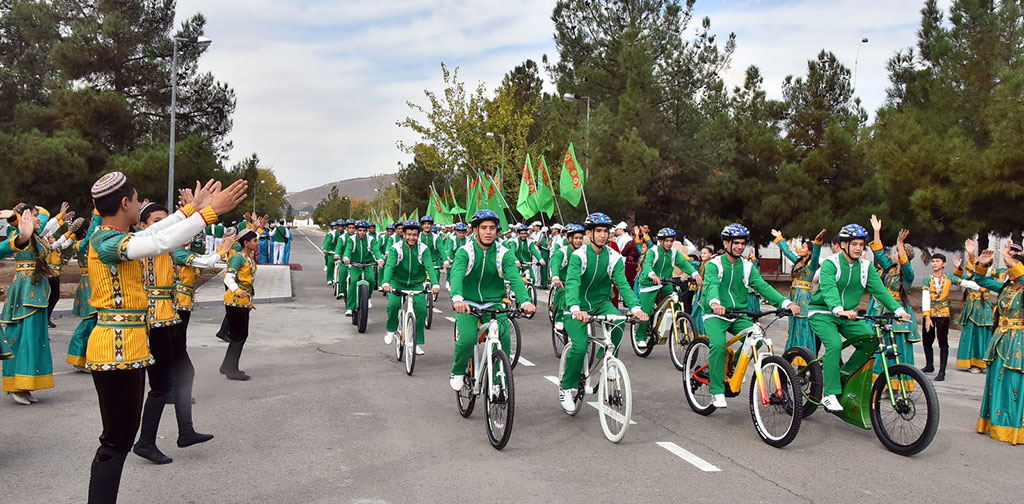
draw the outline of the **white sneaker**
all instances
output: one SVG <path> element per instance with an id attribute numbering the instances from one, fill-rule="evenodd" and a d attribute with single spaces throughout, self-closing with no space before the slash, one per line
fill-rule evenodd
<path id="1" fill-rule="evenodd" d="M 352 315 L 352 310 L 346 310 L 345 315 L 347 317 L 353 316 Z"/>
<path id="2" fill-rule="evenodd" d="M 465 382 L 463 377 L 466 375 L 459 375 L 451 374 L 449 384 L 452 389 L 457 392 L 463 388 Z"/>
<path id="3" fill-rule="evenodd" d="M 388 345 L 392 344 L 397 335 L 395 332 L 386 331 L 384 337 L 384 341 L 386 345 Z"/>
<path id="4" fill-rule="evenodd" d="M 416 345 L 415 350 L 415 354 L 418 355 L 424 355 L 424 351 L 420 345 Z"/>
<path id="5" fill-rule="evenodd" d="M 647 340 L 645 339 L 639 339 L 641 340 L 636 340 L 636 344 L 637 348 L 643 350 L 647 348 Z"/>
<path id="6" fill-rule="evenodd" d="M 564 323 L 559 321 L 555 323 L 555 329 L 558 331 L 564 331 Z"/>
<path id="7" fill-rule="evenodd" d="M 712 394 L 712 405 L 716 408 L 727 408 L 727 404 L 726 399 L 724 394 Z"/>
<path id="8" fill-rule="evenodd" d="M 368 299 L 368 309 L 372 309 L 373 307 L 372 299 Z"/>
<path id="9" fill-rule="evenodd" d="M 564 411 L 568 413 L 575 411 L 576 405 L 574 399 L 575 394 L 576 396 L 577 390 L 573 389 L 564 390 L 560 389 L 559 393 L 560 399 L 560 404 Z"/>
<path id="10" fill-rule="evenodd" d="M 327 270 L 327 266 L 324 266 L 323 271 L 326 272 Z"/>
<path id="11" fill-rule="evenodd" d="M 9 395 L 14 399 L 16 403 L 23 405 L 30 405 L 32 404 L 24 394 L 20 392 L 10 392 Z"/>
<path id="12" fill-rule="evenodd" d="M 827 395 L 822 398 L 821 404 L 827 411 L 832 412 L 842 412 L 844 409 L 835 395 Z"/>

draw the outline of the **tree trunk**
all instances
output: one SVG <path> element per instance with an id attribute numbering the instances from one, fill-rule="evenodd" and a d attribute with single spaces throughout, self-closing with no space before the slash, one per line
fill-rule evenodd
<path id="1" fill-rule="evenodd" d="M 978 255 L 982 251 L 990 248 L 989 239 L 989 230 L 980 230 L 978 236 Z"/>

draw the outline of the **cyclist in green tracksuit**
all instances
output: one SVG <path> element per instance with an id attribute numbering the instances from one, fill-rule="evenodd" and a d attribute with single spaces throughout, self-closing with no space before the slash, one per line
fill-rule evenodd
<path id="1" fill-rule="evenodd" d="M 334 267 L 335 260 L 334 257 L 334 250 L 338 236 L 338 221 L 334 221 L 330 223 L 330 230 L 325 235 L 322 246 L 322 250 L 325 258 L 325 268 L 327 285 L 333 285 Z"/>
<path id="2" fill-rule="evenodd" d="M 556 331 L 564 331 L 565 313 L 567 309 L 565 302 L 565 280 L 567 276 L 569 259 L 572 253 L 584 245 L 584 228 L 577 224 L 569 224 L 565 225 L 566 243 L 554 248 L 551 255 L 552 281 L 552 286 L 558 288 L 555 292 L 553 306 Z"/>
<path id="3" fill-rule="evenodd" d="M 704 268 L 702 300 L 703 321 L 709 342 L 709 391 L 712 395 L 713 405 L 717 408 L 727 408 L 725 397 L 725 375 L 727 344 L 726 333 L 737 334 L 746 329 L 761 330 L 747 317 L 725 318 L 726 310 L 760 311 L 760 305 L 750 306 L 749 292 L 754 291 L 775 307 L 790 310 L 795 314 L 799 313 L 800 307 L 783 296 L 762 278 L 756 264 L 742 256 L 746 249 L 750 233 L 743 225 L 733 223 L 725 227 L 720 235 L 725 253 L 708 261 Z"/>
<path id="4" fill-rule="evenodd" d="M 373 247 L 371 238 L 367 235 L 368 222 L 364 220 L 358 220 L 355 224 L 356 234 L 348 238 L 342 260 L 348 270 L 349 275 L 348 293 L 346 299 L 346 316 L 351 316 L 358 299 L 357 290 L 360 277 L 365 272 L 366 278 L 370 283 L 369 287 L 371 291 L 376 288 L 373 272 L 373 266 L 357 266 L 352 263 L 361 264 L 377 263 L 382 266 L 383 264 Z M 372 309 L 372 301 L 370 306 Z"/>
<path id="5" fill-rule="evenodd" d="M 518 237 L 507 242 L 505 244 L 514 254 L 517 261 L 521 269 L 529 272 L 530 277 L 536 283 L 537 279 L 533 273 L 532 267 L 527 267 L 522 264 L 531 262 L 534 258 L 539 265 L 545 265 L 546 261 L 537 246 L 529 237 L 528 229 L 525 224 L 520 224 L 517 229 Z"/>
<path id="6" fill-rule="evenodd" d="M 391 344 L 398 328 L 402 297 L 391 293 L 392 289 L 407 290 L 421 290 L 426 282 L 430 282 L 433 295 L 440 291 L 433 258 L 426 244 L 420 241 L 420 224 L 415 221 L 408 221 L 403 225 L 404 239 L 396 242 L 389 251 L 384 270 L 382 289 L 389 294 L 387 308 L 388 316 L 385 337 L 385 344 Z M 416 316 L 416 336 L 417 340 L 416 355 L 423 355 L 424 331 L 426 319 L 426 301 L 425 294 L 421 292 L 413 296 L 414 312 Z"/>
<path id="7" fill-rule="evenodd" d="M 589 214 L 584 223 L 586 236 L 591 243 L 576 250 L 571 254 L 565 279 L 566 302 L 573 317 L 565 322 L 566 331 L 572 342 L 567 352 L 560 391 L 560 404 L 567 413 L 575 410 L 574 396 L 580 384 L 580 377 L 586 354 L 588 337 L 586 328 L 590 315 L 621 314 L 611 300 L 613 282 L 618 289 L 625 304 L 640 322 L 649 319 L 643 311 L 625 276 L 624 260 L 620 254 L 607 246 L 613 221 L 606 215 L 600 212 Z M 618 326 L 610 335 L 616 347 L 622 339 L 622 327 Z"/>
<path id="8" fill-rule="evenodd" d="M 350 238 L 355 235 L 355 219 L 349 219 L 344 221 L 339 220 L 339 224 L 344 225 L 344 230 L 340 231 L 334 247 L 334 256 L 338 271 L 337 277 L 334 281 L 343 287 L 338 289 L 339 294 L 338 299 L 347 295 L 347 290 L 344 286 L 348 286 L 348 267 L 344 264 L 337 264 L 345 254 L 347 245 Z"/>
<path id="9" fill-rule="evenodd" d="M 441 247 L 442 240 L 439 233 L 435 232 L 434 219 L 430 216 L 422 216 L 419 220 L 423 231 L 420 236 L 420 241 L 427 245 L 435 264 L 436 278 L 439 282 L 440 276 L 440 270 L 444 264 L 445 260 L 443 252 L 443 247 Z"/>
<path id="10" fill-rule="evenodd" d="M 673 287 L 662 283 L 662 278 L 672 278 L 676 266 L 699 283 L 703 282 L 700 275 L 689 261 L 685 254 L 673 248 L 676 232 L 671 228 L 663 228 L 657 233 L 658 245 L 649 249 L 645 256 L 642 268 L 642 275 L 638 275 L 636 282 L 638 282 L 640 306 L 651 317 L 657 294 L 670 295 L 673 291 Z M 637 325 L 635 333 L 637 347 L 644 350 L 647 346 L 647 334 L 649 322 L 643 322 Z"/>
<path id="11" fill-rule="evenodd" d="M 518 299 L 526 299 L 519 306 L 527 314 L 535 312 L 536 308 L 529 300 L 529 296 L 511 252 L 496 242 L 499 217 L 493 211 L 484 209 L 475 213 L 471 221 L 474 231 L 474 237 L 456 251 L 451 270 L 451 290 L 453 305 L 455 309 L 458 338 L 455 344 L 454 358 L 450 379 L 450 387 L 457 392 L 463 387 L 466 370 L 476 344 L 479 324 L 489 322 L 489 315 L 480 319 L 470 314 L 470 303 L 487 307 L 500 307 L 505 296 L 504 279 L 508 279 Z M 503 351 L 510 356 L 510 335 L 507 314 L 499 314 L 497 318 L 499 325 L 499 337 Z"/>
<path id="12" fill-rule="evenodd" d="M 831 255 L 823 261 L 819 270 L 819 287 L 808 306 L 810 327 L 825 347 L 822 363 L 824 395 L 821 404 L 829 411 L 836 412 L 844 410 L 835 394 L 841 393 L 840 364 L 843 338 L 847 339 L 873 333 L 872 327 L 857 319 L 857 309 L 866 289 L 884 308 L 909 321 L 912 317 L 889 292 L 869 258 L 863 255 L 868 242 L 868 230 L 857 224 L 849 224 L 841 229 L 838 236 L 840 252 Z M 855 346 L 855 352 L 871 354 L 877 349 L 874 341 L 866 340 L 863 344 Z M 851 358 L 848 362 L 858 362 Z"/>

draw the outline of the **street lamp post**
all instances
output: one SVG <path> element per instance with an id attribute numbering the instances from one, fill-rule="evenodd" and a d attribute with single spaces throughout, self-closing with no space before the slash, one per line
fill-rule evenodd
<path id="1" fill-rule="evenodd" d="M 347 195 L 342 197 L 342 199 L 348 202 L 348 215 L 347 219 L 351 219 L 352 217 L 352 201 Z"/>
<path id="2" fill-rule="evenodd" d="M 397 187 L 397 188 L 399 192 L 399 214 L 401 217 L 402 213 L 402 196 L 401 185 L 400 185 L 396 182 L 392 182 L 391 185 Z"/>
<path id="3" fill-rule="evenodd" d="M 587 163 L 585 167 L 585 178 L 589 179 L 589 162 L 590 158 L 589 143 L 589 130 L 591 98 L 588 96 L 583 96 L 573 93 L 567 92 L 563 94 L 563 99 L 567 101 L 575 101 L 585 99 L 587 104 L 586 115 L 586 124 L 585 128 L 586 134 L 586 145 Z"/>
<path id="4" fill-rule="evenodd" d="M 208 47 L 213 41 L 204 35 L 198 37 L 174 37 L 172 45 L 172 63 L 170 121 L 170 138 L 169 155 L 167 208 L 175 209 L 174 202 L 174 166 L 175 144 L 176 114 L 176 93 L 178 43 L 180 42 L 192 44 L 201 49 Z"/>
<path id="5" fill-rule="evenodd" d="M 867 37 L 863 37 L 858 45 L 858 46 L 855 58 L 855 65 L 853 77 L 853 88 L 856 89 L 857 75 L 857 70 L 859 59 L 859 54 L 861 47 L 870 41 Z"/>
<path id="6" fill-rule="evenodd" d="M 505 160 L 505 139 L 506 135 L 490 132 L 485 135 L 492 138 L 497 137 L 501 137 L 501 162 L 498 177 L 499 181 L 503 180 L 503 172 Z"/>
<path id="7" fill-rule="evenodd" d="M 264 180 L 260 180 L 259 183 L 254 185 L 254 192 L 253 211 L 254 215 L 256 212 L 256 202 L 258 195 L 259 186 L 263 185 L 265 182 Z"/>

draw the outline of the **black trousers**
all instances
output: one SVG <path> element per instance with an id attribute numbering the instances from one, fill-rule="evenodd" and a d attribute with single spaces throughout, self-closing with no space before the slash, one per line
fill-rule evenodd
<path id="1" fill-rule="evenodd" d="M 243 342 L 247 340 L 249 329 L 249 320 L 250 310 L 245 308 L 230 306 L 225 306 L 225 321 L 228 323 L 230 340 L 234 342 Z"/>
<path id="2" fill-rule="evenodd" d="M 932 317 L 932 328 L 924 331 L 923 336 L 923 347 L 927 350 L 931 350 L 937 337 L 940 349 L 946 349 L 949 347 L 948 340 L 949 327 L 950 321 L 949 317 Z"/>
<path id="3" fill-rule="evenodd" d="M 145 387 L 145 368 L 110 371 L 95 371 L 91 374 L 97 392 L 103 428 L 100 438 L 100 449 L 127 454 L 133 446 L 140 425 Z"/>
<path id="4" fill-rule="evenodd" d="M 48 299 L 47 315 L 49 320 L 60 297 L 60 277 L 58 276 L 47 278 L 50 286 L 50 291 Z"/>

